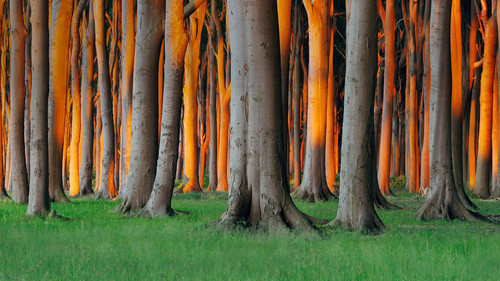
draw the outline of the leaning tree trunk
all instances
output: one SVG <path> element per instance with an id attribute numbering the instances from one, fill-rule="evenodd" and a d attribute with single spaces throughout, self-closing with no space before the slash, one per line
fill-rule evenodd
<path id="1" fill-rule="evenodd" d="M 350 2 L 351 12 L 347 25 L 348 33 L 347 42 L 347 63 L 345 83 L 344 128 L 341 153 L 341 183 L 338 213 L 336 219 L 330 224 L 351 230 L 366 232 L 381 232 L 385 227 L 375 211 L 373 191 L 374 171 L 373 158 L 375 154 L 372 147 L 373 129 L 373 108 L 377 59 L 377 32 L 376 28 L 377 15 L 374 1 L 367 0 Z"/>
<path id="2" fill-rule="evenodd" d="M 104 0 L 94 0 L 95 30 L 95 41 L 98 65 L 101 113 L 102 125 L 103 144 L 101 153 L 102 159 L 100 186 L 99 192 L 96 195 L 97 198 L 112 198 L 116 196 L 116 188 L 114 184 L 114 176 L 115 142 L 113 112 L 108 56 L 106 51 L 105 28 L 104 23 L 105 5 Z"/>
<path id="3" fill-rule="evenodd" d="M 25 46 L 26 30 L 24 26 L 23 15 L 23 1 L 9 1 L 10 12 L 11 28 L 10 32 L 12 42 L 10 67 L 11 65 L 11 77 L 10 82 L 11 96 L 10 128 L 9 133 L 11 150 L 10 154 L 11 174 L 11 187 L 13 200 L 17 202 L 28 203 L 28 181 L 25 157 L 24 136 L 24 116 L 25 94 L 24 74 L 25 56 Z"/>
<path id="4" fill-rule="evenodd" d="M 250 2 L 234 0 L 229 0 L 227 9 L 231 31 L 230 43 L 232 52 L 231 57 L 232 61 L 231 72 L 233 95 L 231 102 L 231 124 L 230 185 L 228 207 L 218 223 L 224 227 L 233 227 L 240 224 L 249 226 L 274 229 L 291 228 L 306 230 L 312 229 L 311 221 L 293 205 L 289 192 L 289 186 L 284 164 L 283 130 L 280 70 L 280 59 L 277 14 L 275 2 L 264 0 Z"/>
<path id="5" fill-rule="evenodd" d="M 93 158 L 94 124 L 93 126 L 93 89 L 94 63 L 94 22 L 92 1 L 88 1 L 89 6 L 88 13 L 88 21 L 86 29 L 86 35 L 82 49 L 82 75 L 81 116 L 81 143 L 79 183 L 80 185 L 79 196 L 81 196 L 93 193 L 92 184 Z"/>
<path id="6" fill-rule="evenodd" d="M 146 205 L 140 213 L 145 216 L 156 217 L 175 214 L 171 207 L 171 201 L 174 187 L 178 154 L 181 113 L 184 60 L 188 40 L 187 35 L 184 30 L 183 17 L 183 2 L 179 0 L 167 0 L 166 8 L 165 43 L 165 67 L 164 92 L 162 113 L 160 145 L 156 171 L 157 171 L 152 192 L 150 197 Z"/>
<path id="7" fill-rule="evenodd" d="M 474 195 L 485 200 L 490 197 L 490 185 L 492 156 L 491 152 L 492 138 L 491 134 L 492 132 L 493 96 L 494 78 L 496 65 L 497 47 L 497 30 L 496 13 L 486 23 L 485 31 L 483 65 L 483 70 L 481 80 L 481 91 L 479 99 L 480 105 L 479 129 L 477 161 L 476 178 L 474 191 Z"/>
<path id="8" fill-rule="evenodd" d="M 49 69 L 50 69 L 49 86 L 48 117 L 49 170 L 49 191 L 51 200 L 58 202 L 70 202 L 66 196 L 63 189 L 62 160 L 65 124 L 66 104 L 66 100 L 68 84 L 68 60 L 70 36 L 70 29 L 67 24 L 71 22 L 71 18 L 73 7 L 73 1 L 52 1 L 51 13 L 50 42 L 49 56 L 50 60 Z"/>
<path id="9" fill-rule="evenodd" d="M 481 216 L 468 210 L 459 198 L 455 185 L 452 164 L 451 116 L 451 96 L 452 92 L 451 75 L 450 32 L 451 0 L 441 0 L 432 2 L 430 34 L 430 63 L 432 75 L 431 79 L 430 110 L 430 144 L 431 150 L 430 159 L 430 190 L 426 201 L 417 213 L 417 218 L 422 220 L 443 219 L 449 220 L 455 218 L 474 221 L 479 220 Z"/>
<path id="10" fill-rule="evenodd" d="M 328 76 L 328 60 L 324 60 L 324 56 L 328 54 L 328 26 L 327 22 L 328 10 L 328 1 L 315 1 L 313 5 L 307 0 L 303 0 L 307 12 L 309 24 L 309 71 L 308 75 L 307 128 L 306 151 L 303 179 L 299 187 L 294 194 L 297 198 L 314 202 L 318 202 L 328 200 L 333 197 L 327 185 L 325 166 L 325 144 L 326 140 L 327 106 Z"/>
<path id="11" fill-rule="evenodd" d="M 50 209 L 50 202 L 48 186 L 48 148 L 47 115 L 47 104 L 49 88 L 49 63 L 48 59 L 49 55 L 48 12 L 48 0 L 31 0 L 31 4 L 32 12 L 31 16 L 32 28 L 32 49 L 31 53 L 32 61 L 32 87 L 33 85 L 31 104 L 31 121 L 30 166 L 30 179 L 29 200 L 26 215 L 31 216 L 39 216 L 46 215 Z"/>
<path id="12" fill-rule="evenodd" d="M 158 65 L 164 29 L 165 1 L 161 0 L 138 2 L 137 13 L 137 29 L 133 80 L 132 121 L 132 130 L 129 174 L 127 180 L 126 194 L 123 195 L 124 199 L 119 209 L 123 212 L 134 211 L 141 208 L 146 204 L 151 193 L 156 172 L 158 145 Z"/>

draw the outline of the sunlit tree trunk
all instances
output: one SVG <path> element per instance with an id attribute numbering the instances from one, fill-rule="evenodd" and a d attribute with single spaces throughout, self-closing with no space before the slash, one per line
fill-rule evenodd
<path id="1" fill-rule="evenodd" d="M 228 207 L 218 223 L 223 227 L 233 227 L 241 224 L 254 227 L 275 229 L 294 228 L 304 230 L 312 229 L 310 220 L 296 208 L 290 197 L 284 164 L 283 129 L 279 50 L 277 12 L 275 2 L 265 0 L 248 2 L 228 0 L 228 15 L 231 32 L 230 42 L 231 48 L 231 83 L 234 90 L 231 105 L 231 123 L 230 186 Z"/>
<path id="2" fill-rule="evenodd" d="M 70 202 L 63 191 L 62 164 L 63 148 L 65 125 L 66 100 L 68 85 L 68 66 L 69 62 L 68 57 L 70 46 L 70 28 L 67 27 L 71 21 L 73 6 L 73 1 L 52 1 L 50 29 L 50 42 L 49 57 L 50 61 L 49 68 L 50 72 L 49 83 L 48 122 L 49 166 L 49 191 L 51 200 L 58 202 Z"/>
<path id="3" fill-rule="evenodd" d="M 175 214 L 171 207 L 171 203 L 174 186 L 179 144 L 179 133 L 180 129 L 182 96 L 183 79 L 184 61 L 188 39 L 187 35 L 184 29 L 183 14 L 183 1 L 177 0 L 166 0 L 165 35 L 165 69 L 164 92 L 162 121 L 159 151 L 156 171 L 157 171 L 152 192 L 150 197 L 146 205 L 141 212 L 145 216 L 156 217 Z"/>
<path id="4" fill-rule="evenodd" d="M 309 24 L 309 53 L 308 94 L 307 127 L 306 150 L 304 170 L 304 176 L 299 188 L 295 192 L 295 197 L 313 202 L 325 201 L 333 197 L 327 186 L 325 167 L 325 153 L 327 105 L 328 77 L 328 60 L 323 59 L 328 52 L 328 1 L 315 1 L 313 5 L 309 0 L 303 0 L 307 12 Z"/>
<path id="5" fill-rule="evenodd" d="M 431 165 L 430 172 L 430 190 L 427 199 L 417 214 L 417 218 L 422 220 L 443 219 L 449 220 L 456 218 L 464 220 L 479 220 L 480 216 L 466 209 L 459 198 L 455 185 L 452 164 L 452 155 L 451 122 L 452 113 L 451 109 L 452 95 L 452 81 L 450 45 L 450 31 L 451 9 L 452 0 L 441 0 L 432 2 L 430 37 L 431 88 L 430 101 L 430 145 L 431 149 L 430 160 Z"/>
<path id="6" fill-rule="evenodd" d="M 430 182 L 429 141 L 429 119 L 430 107 L 429 109 L 431 75 L 430 70 L 430 45 L 429 43 L 431 2 L 426 2 L 424 19 L 425 31 L 424 54 L 423 79 L 423 103 L 424 117 L 423 124 L 424 126 L 423 131 L 423 135 L 420 167 L 421 171 L 420 178 L 420 192 L 423 193 L 428 191 Z"/>
<path id="7" fill-rule="evenodd" d="M 492 127 L 492 111 L 494 78 L 495 72 L 497 52 L 497 29 L 496 14 L 487 21 L 485 29 L 483 64 L 483 70 L 481 80 L 481 92 L 479 97 L 480 107 L 478 147 L 476 178 L 474 193 L 477 197 L 485 199 L 490 197 L 491 158 L 492 160 L 491 149 L 492 141 L 491 137 Z"/>
<path id="8" fill-rule="evenodd" d="M 48 20 L 48 5 L 47 0 L 31 0 L 31 5 L 32 11 L 31 15 L 32 31 L 32 50 L 31 54 L 32 62 L 32 87 L 33 85 L 31 104 L 31 124 L 30 163 L 29 200 L 26 215 L 31 216 L 39 216 L 46 215 L 50 209 L 50 200 L 48 186 L 48 155 L 47 104 L 49 89 L 49 43 Z"/>
<path id="9" fill-rule="evenodd" d="M 80 185 L 79 196 L 93 193 L 92 186 L 93 156 L 94 131 L 93 116 L 93 87 L 94 65 L 94 32 L 95 28 L 94 23 L 93 10 L 92 1 L 88 1 L 89 6 L 88 13 L 87 27 L 85 29 L 85 38 L 82 49 L 82 75 L 81 116 L 81 124 L 82 128 L 81 133 L 81 158 L 79 178 L 79 183 Z"/>
<path id="10" fill-rule="evenodd" d="M 126 194 L 120 208 L 122 212 L 134 211 L 144 207 L 150 196 L 156 172 L 158 146 L 158 63 L 164 30 L 165 20 L 165 1 L 161 0 L 139 2 L 137 8 L 137 30 L 133 79 L 132 110 L 132 129 L 129 174 L 127 180 Z"/>
<path id="11" fill-rule="evenodd" d="M 26 163 L 25 158 L 24 135 L 24 124 L 25 86 L 24 76 L 25 56 L 25 45 L 26 31 L 23 19 L 23 1 L 9 1 L 9 7 L 11 26 L 10 32 L 12 44 L 11 47 L 11 55 L 10 64 L 11 72 L 10 87 L 11 91 L 10 95 L 11 99 L 10 125 L 9 142 L 11 147 L 10 160 L 11 167 L 12 197 L 15 202 L 28 203 L 28 183 Z"/>
<path id="12" fill-rule="evenodd" d="M 100 187 L 99 192 L 95 195 L 99 198 L 112 198 L 116 196 L 116 188 L 114 184 L 114 171 L 115 149 L 113 116 L 113 107 L 112 103 L 110 77 L 108 57 L 106 50 L 105 33 L 104 23 L 105 5 L 104 0 L 94 0 L 95 32 L 95 40 L 98 66 L 99 80 L 100 100 L 102 127 L 102 135 L 103 143 L 101 153 L 102 160 L 101 163 L 101 172 Z"/>
<path id="13" fill-rule="evenodd" d="M 197 124 L 198 120 L 197 107 L 197 102 L 198 76 L 200 61 L 199 57 L 201 40 L 201 33 L 204 21 L 206 10 L 206 2 L 200 6 L 189 19 L 189 41 L 186 53 L 185 64 L 185 79 L 183 93 L 184 91 L 184 154 L 185 156 L 183 161 L 184 165 L 184 174 L 183 185 L 179 191 L 185 193 L 196 192 L 200 192 L 198 169 L 198 147 Z"/>
<path id="14" fill-rule="evenodd" d="M 344 115 L 344 129 L 342 143 L 341 183 L 338 214 L 332 224 L 350 230 L 368 232 L 381 232 L 385 227 L 374 209 L 374 199 L 372 186 L 374 178 L 373 158 L 375 154 L 373 150 L 373 108 L 377 62 L 377 32 L 376 28 L 377 14 L 374 0 L 350 1 L 350 9 L 351 13 L 347 23 L 347 55 Z"/>

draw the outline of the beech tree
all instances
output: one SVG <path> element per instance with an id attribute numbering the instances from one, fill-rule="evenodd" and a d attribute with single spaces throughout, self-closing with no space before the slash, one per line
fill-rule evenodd
<path id="1" fill-rule="evenodd" d="M 11 69 L 10 90 L 11 88 L 11 102 L 9 144 L 10 144 L 11 186 L 13 200 L 17 202 L 28 203 L 28 183 L 26 163 L 25 158 L 24 135 L 24 124 L 25 86 L 24 76 L 25 56 L 25 46 L 26 30 L 24 26 L 23 15 L 23 1 L 9 1 L 9 6 L 11 25 L 10 33 L 12 40 L 10 65 Z"/>
<path id="2" fill-rule="evenodd" d="M 349 1 L 347 29 L 347 46 L 344 111 L 344 130 L 342 140 L 341 159 L 341 181 L 338 214 L 331 225 L 356 231 L 371 232 L 381 232 L 385 227 L 375 211 L 373 191 L 374 172 L 373 129 L 373 107 L 376 75 L 377 49 L 377 38 L 376 25 L 377 17 L 376 2 L 369 0 Z"/>
<path id="3" fill-rule="evenodd" d="M 30 160 L 29 200 L 26 215 L 31 216 L 39 216 L 46 215 L 50 209 L 50 202 L 48 186 L 48 141 L 47 118 L 47 105 L 49 89 L 49 41 L 48 18 L 48 0 L 30 0 L 32 29 L 32 46 L 31 50 L 32 68 L 32 82 L 31 115 Z"/>
<path id="4" fill-rule="evenodd" d="M 230 105 L 231 111 L 230 171 L 228 207 L 218 223 L 226 228 L 242 224 L 248 226 L 276 229 L 286 228 L 313 229 L 310 219 L 296 208 L 289 194 L 289 184 L 283 164 L 285 151 L 283 141 L 280 66 L 280 49 L 278 33 L 277 8 L 275 2 L 263 0 L 249 2 L 234 0 L 228 0 L 227 10 L 230 29 L 231 61 L 231 79 L 233 94 Z"/>

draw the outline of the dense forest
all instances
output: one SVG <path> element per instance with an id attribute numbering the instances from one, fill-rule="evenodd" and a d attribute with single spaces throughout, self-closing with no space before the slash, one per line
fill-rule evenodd
<path id="1" fill-rule="evenodd" d="M 116 211 L 154 218 L 177 213 L 170 206 L 175 193 L 229 192 L 228 207 L 217 223 L 225 228 L 240 225 L 267 228 L 315 229 L 318 223 L 327 223 L 301 212 L 293 200 L 320 201 L 339 200 L 338 216 L 329 225 L 378 233 L 386 227 L 377 214 L 376 208 L 399 209 L 385 197 L 392 194 L 389 184 L 390 177 L 406 176 L 406 190 L 427 198 L 416 215 L 417 219 L 489 220 L 468 197 L 469 188 L 478 199 L 500 198 L 500 135 L 498 31 L 500 0 L 403 0 L 302 0 L 253 1 L 227 0 L 140 0 L 0 0 L 0 196 L 27 205 L 27 216 L 49 215 L 51 202 L 71 202 L 71 197 L 92 196 L 96 199 L 122 200 Z"/>

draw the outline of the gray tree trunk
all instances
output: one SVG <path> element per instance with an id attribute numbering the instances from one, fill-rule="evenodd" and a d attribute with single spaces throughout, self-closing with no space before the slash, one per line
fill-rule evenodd
<path id="1" fill-rule="evenodd" d="M 344 127 L 341 154 L 342 159 L 340 172 L 341 182 L 339 204 L 337 216 L 331 224 L 350 230 L 374 233 L 382 231 L 385 227 L 374 209 L 373 186 L 375 178 L 373 157 L 375 156 L 373 138 L 373 107 L 377 65 L 377 17 L 375 1 L 366 0 L 350 1 L 350 15 L 347 26 L 348 31 L 347 43 L 348 47 L 346 75 L 345 82 Z"/>
<path id="2" fill-rule="evenodd" d="M 132 112 L 132 131 L 129 174 L 127 180 L 127 192 L 123 195 L 124 199 L 119 209 L 123 212 L 135 211 L 144 207 L 150 196 L 156 171 L 158 148 L 158 64 L 165 23 L 164 17 L 165 13 L 165 1 L 160 0 L 138 2 L 137 11 L 137 30 L 133 79 Z"/>
<path id="3" fill-rule="evenodd" d="M 459 198 L 455 184 L 452 165 L 451 114 L 451 75 L 450 32 L 451 0 L 432 1 L 430 36 L 430 54 L 431 72 L 430 119 L 429 123 L 430 129 L 429 139 L 430 151 L 430 190 L 426 201 L 417 213 L 417 218 L 422 220 L 443 219 L 450 220 L 455 218 L 475 221 L 482 218 L 479 214 L 469 211 Z M 442 128 L 449 128 L 447 131 Z"/>
<path id="4" fill-rule="evenodd" d="M 48 20 L 48 0 L 31 0 L 32 13 L 31 18 L 33 35 L 32 36 L 32 85 L 31 114 L 30 171 L 30 179 L 29 200 L 26 215 L 31 216 L 39 216 L 46 215 L 50 209 L 50 202 L 48 186 L 48 146 L 47 113 L 47 104 L 49 88 L 49 43 Z"/>
<path id="5" fill-rule="evenodd" d="M 229 196 L 228 207 L 218 223 L 225 228 L 240 225 L 274 229 L 294 228 L 308 231 L 313 228 L 310 219 L 296 208 L 289 194 L 289 186 L 284 164 L 283 128 L 281 91 L 279 42 L 276 3 L 268 0 L 248 1 L 229 0 L 227 6 L 231 33 L 230 39 L 232 64 L 231 69 L 232 96 L 230 105 L 231 111 L 230 129 L 232 133 L 230 143 Z"/>
<path id="6" fill-rule="evenodd" d="M 10 67 L 11 65 L 11 76 L 10 80 L 11 98 L 10 126 L 9 141 L 11 148 L 10 156 L 11 170 L 11 181 L 12 199 L 17 202 L 28 203 L 28 183 L 25 154 L 24 139 L 24 121 L 25 89 L 24 73 L 25 59 L 25 47 L 26 31 L 23 19 L 23 1 L 10 1 L 9 7 L 11 24 L 10 32 L 12 41 Z"/>

